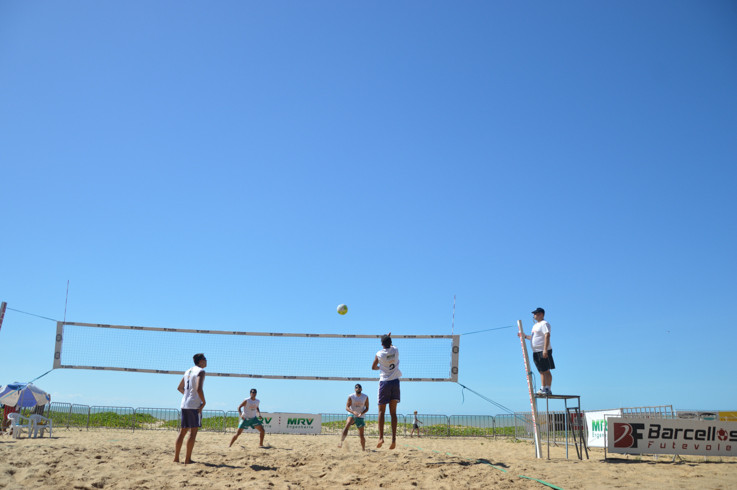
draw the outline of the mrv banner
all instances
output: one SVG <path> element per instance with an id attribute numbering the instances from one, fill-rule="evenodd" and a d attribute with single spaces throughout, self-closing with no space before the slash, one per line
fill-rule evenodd
<path id="1" fill-rule="evenodd" d="M 622 413 L 621 409 L 612 409 L 614 410 L 590 411 L 585 411 L 585 417 L 587 428 L 588 437 L 587 444 L 588 447 L 605 447 L 605 434 L 607 427 L 607 417 L 611 417 L 616 416 L 621 417 Z"/>
<path id="2" fill-rule="evenodd" d="M 289 413 L 267 413 L 263 412 L 259 418 L 262 423 L 264 430 L 268 433 L 297 434 L 321 434 L 321 414 Z M 255 429 L 246 429 L 246 432 L 255 432 Z"/>
<path id="3" fill-rule="evenodd" d="M 637 454 L 662 454 L 732 456 L 737 456 L 737 422 L 673 419 L 608 417 L 607 450 L 614 453 Z"/>

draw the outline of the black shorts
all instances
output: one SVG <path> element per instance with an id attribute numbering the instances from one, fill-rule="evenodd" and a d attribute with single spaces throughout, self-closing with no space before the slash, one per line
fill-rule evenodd
<path id="1" fill-rule="evenodd" d="M 379 385 L 378 398 L 378 405 L 386 405 L 395 400 L 398 402 L 400 401 L 400 380 L 398 379 L 387 381 L 380 381 Z"/>
<path id="2" fill-rule="evenodd" d="M 542 357 L 543 352 L 533 352 L 533 360 L 535 364 L 538 371 L 542 373 L 555 368 L 555 364 L 553 358 L 553 353 L 552 349 L 547 351 L 549 356 L 546 358 Z"/>
<path id="3" fill-rule="evenodd" d="M 181 409 L 181 428 L 197 428 L 201 427 L 201 412 L 197 409 Z"/>

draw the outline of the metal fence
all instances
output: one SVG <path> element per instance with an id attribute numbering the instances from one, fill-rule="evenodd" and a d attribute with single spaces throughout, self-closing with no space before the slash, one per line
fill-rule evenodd
<path id="1" fill-rule="evenodd" d="M 180 410 L 171 408 L 92 406 L 53 402 L 44 408 L 41 414 L 52 419 L 55 428 L 102 429 L 159 430 L 179 430 Z M 518 412 L 513 414 L 489 415 L 464 415 L 418 414 L 420 436 L 436 437 L 508 437 L 518 439 L 533 439 L 531 412 Z M 541 437 L 552 442 L 562 441 L 581 425 L 585 434 L 586 430 L 582 412 L 578 418 L 573 412 L 551 411 L 546 414 L 542 411 L 537 414 Z M 217 432 L 236 432 L 240 419 L 237 411 L 203 410 L 202 430 Z M 676 412 L 669 406 L 623 408 L 622 412 L 627 416 L 654 417 L 676 417 Z M 345 426 L 348 413 L 322 413 L 321 434 L 340 434 Z M 398 414 L 397 434 L 408 437 L 412 431 L 414 419 L 413 414 Z M 369 436 L 378 435 L 378 414 L 366 414 L 365 434 Z M 387 435 L 391 430 L 391 416 L 386 412 L 384 430 Z M 349 434 L 357 434 L 354 429 Z"/>
<path id="2" fill-rule="evenodd" d="M 56 402 L 52 402 L 46 409 L 45 415 L 53 420 L 55 427 L 86 429 L 101 429 L 106 428 L 140 430 L 179 430 L 180 410 L 171 408 L 91 406 Z M 493 416 L 489 415 L 462 415 L 418 414 L 420 436 L 443 437 L 500 437 L 531 438 L 530 413 L 518 413 Z M 235 411 L 204 410 L 201 430 L 219 432 L 236 432 L 239 422 L 239 414 Z M 348 415 L 344 413 L 321 413 L 322 423 L 321 434 L 340 434 L 344 428 Z M 414 414 L 398 414 L 397 433 L 406 437 L 413 432 Z M 365 434 L 369 436 L 378 436 L 378 414 L 366 414 L 365 419 Z M 385 416 L 385 434 L 391 430 L 391 418 L 388 412 Z"/>
<path id="3" fill-rule="evenodd" d="M 91 406 L 56 402 L 52 402 L 44 409 L 44 415 L 52 419 L 55 427 L 85 429 L 178 430 L 180 421 L 180 410 L 168 408 L 138 407 Z M 419 436 L 446 437 L 480 437 L 517 436 L 524 437 L 525 431 L 518 428 L 520 418 L 508 415 L 497 416 L 483 415 L 465 415 L 419 414 Z M 217 432 L 235 432 L 240 421 L 238 411 L 203 410 L 201 430 Z M 343 413 L 321 413 L 322 423 L 321 434 L 340 434 L 345 426 L 347 414 Z M 412 434 L 414 415 L 398 414 L 398 434 L 406 436 Z M 378 414 L 366 414 L 365 419 L 365 434 L 371 436 L 378 435 Z M 388 412 L 385 416 L 385 434 L 391 430 L 391 418 Z"/>
<path id="4" fill-rule="evenodd" d="M 661 406 L 635 407 L 622 408 L 622 417 L 639 418 L 676 418 L 676 411 L 675 413 L 671 405 L 665 405 Z"/>

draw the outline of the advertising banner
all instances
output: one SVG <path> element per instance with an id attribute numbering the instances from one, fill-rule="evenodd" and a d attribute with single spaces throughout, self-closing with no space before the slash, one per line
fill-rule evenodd
<path id="1" fill-rule="evenodd" d="M 614 410 L 592 411 L 585 411 L 585 417 L 588 435 L 587 446 L 590 447 L 605 447 L 605 435 L 607 428 L 607 416 L 612 417 L 614 416 L 621 417 L 622 414 L 620 409 L 612 409 Z"/>
<path id="2" fill-rule="evenodd" d="M 719 411 L 719 420 L 722 421 L 737 421 L 737 411 Z"/>
<path id="3" fill-rule="evenodd" d="M 321 414 L 289 413 L 268 413 L 262 412 L 262 416 L 258 418 L 262 421 L 264 429 L 268 433 L 295 434 L 321 434 Z M 245 432 L 255 432 L 255 429 L 246 429 Z"/>
<path id="4" fill-rule="evenodd" d="M 682 419 L 712 420 L 719 420 L 718 412 L 712 411 L 677 411 L 677 418 Z"/>
<path id="5" fill-rule="evenodd" d="M 280 433 L 295 434 L 321 434 L 321 414 L 305 414 L 283 413 L 278 415 L 280 416 Z"/>
<path id="6" fill-rule="evenodd" d="M 614 453 L 635 454 L 664 454 L 722 456 L 737 456 L 737 422 L 728 422 L 711 420 L 685 419 L 635 418 L 608 417 L 607 450 Z"/>

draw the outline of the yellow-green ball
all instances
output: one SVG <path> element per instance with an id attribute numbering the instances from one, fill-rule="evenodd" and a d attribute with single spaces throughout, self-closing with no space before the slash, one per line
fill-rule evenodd
<path id="1" fill-rule="evenodd" d="M 348 309 L 348 307 L 344 304 L 342 304 L 337 307 L 337 311 L 340 315 L 344 315 L 347 313 Z"/>

